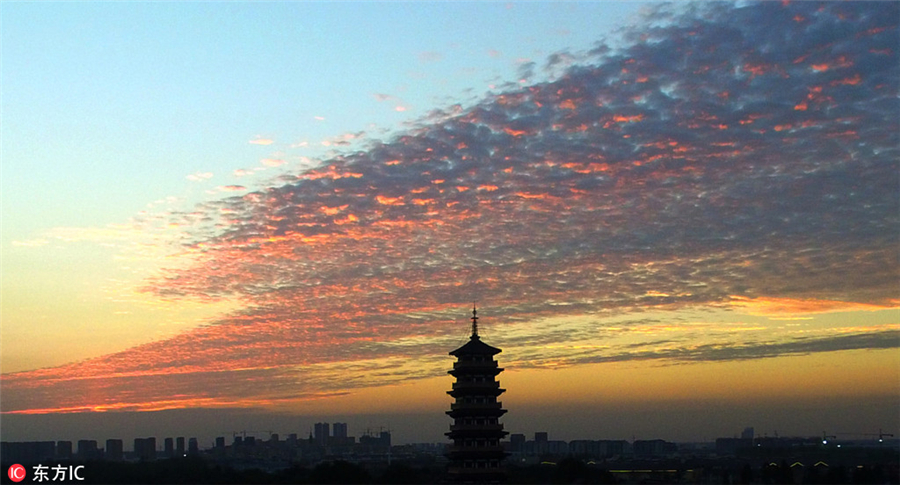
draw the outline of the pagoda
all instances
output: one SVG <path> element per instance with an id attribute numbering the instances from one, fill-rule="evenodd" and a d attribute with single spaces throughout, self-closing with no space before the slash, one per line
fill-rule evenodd
<path id="1" fill-rule="evenodd" d="M 448 447 L 448 473 L 455 482 L 499 482 L 503 480 L 505 473 L 501 463 L 507 454 L 499 441 L 508 434 L 498 419 L 507 412 L 496 398 L 506 390 L 500 387 L 496 377 L 502 370 L 493 356 L 502 351 L 485 343 L 478 336 L 477 310 L 473 305 L 471 335 L 468 343 L 448 353 L 457 359 L 449 373 L 457 379 L 448 394 L 456 399 L 447 413 L 454 420 L 447 435 L 454 443 Z"/>

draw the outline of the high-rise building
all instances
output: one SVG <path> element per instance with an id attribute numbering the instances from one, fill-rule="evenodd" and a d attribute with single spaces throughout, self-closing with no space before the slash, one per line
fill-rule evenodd
<path id="1" fill-rule="evenodd" d="M 164 454 L 166 458 L 171 458 L 175 457 L 174 441 L 172 437 L 168 437 L 164 439 Z"/>
<path id="2" fill-rule="evenodd" d="M 391 435 L 390 431 L 381 430 L 377 436 L 376 436 L 368 431 L 360 437 L 359 442 L 360 446 L 367 453 L 371 453 L 382 454 L 390 452 L 391 444 Z"/>
<path id="3" fill-rule="evenodd" d="M 326 445 L 330 436 L 329 429 L 329 423 L 315 423 L 314 428 L 314 435 L 316 442 L 322 445 Z"/>
<path id="4" fill-rule="evenodd" d="M 502 480 L 504 475 L 502 464 L 506 454 L 499 441 L 508 434 L 498 419 L 507 412 L 496 398 L 506 390 L 500 388 L 496 376 L 503 371 L 493 357 L 502 350 L 482 342 L 478 334 L 477 311 L 473 306 L 472 331 L 469 342 L 448 354 L 456 357 L 457 361 L 449 372 L 456 380 L 448 394 L 456 399 L 447 413 L 454 421 L 446 435 L 454 442 L 448 449 L 449 466 L 448 472 L 453 480 L 465 482 L 493 482 Z"/>
<path id="5" fill-rule="evenodd" d="M 124 456 L 124 451 L 123 440 L 119 439 L 107 439 L 106 442 L 105 455 L 105 459 L 109 461 L 121 461 Z"/>
<path id="6" fill-rule="evenodd" d="M 535 455 L 549 454 L 549 436 L 548 432 L 534 432 L 534 441 L 532 451 Z"/>
<path id="7" fill-rule="evenodd" d="M 134 438 L 134 453 L 136 458 L 142 461 L 150 461 L 156 459 L 156 441 L 154 436 L 149 438 Z"/>
<path id="8" fill-rule="evenodd" d="M 524 455 L 526 438 L 524 434 L 510 434 L 510 443 L 509 450 L 513 456 L 521 456 L 523 453 Z"/>
<path id="9" fill-rule="evenodd" d="M 149 460 L 156 460 L 156 437 L 149 437 L 145 438 L 146 442 L 146 453 Z"/>
<path id="10" fill-rule="evenodd" d="M 348 436 L 348 430 L 347 423 L 335 422 L 337 423 L 333 423 L 332 430 L 332 434 L 334 438 L 339 439 L 346 439 Z"/>
<path id="11" fill-rule="evenodd" d="M 741 435 L 741 439 L 746 440 L 753 440 L 755 433 L 755 431 L 753 427 L 746 427 L 743 431 Z"/>
<path id="12" fill-rule="evenodd" d="M 83 460 L 96 459 L 100 457 L 100 453 L 98 447 L 97 440 L 80 440 L 77 442 L 78 450 L 77 448 L 78 457 Z"/>
<path id="13" fill-rule="evenodd" d="M 188 453 L 192 455 L 195 455 L 199 453 L 199 444 L 197 438 L 193 437 L 189 439 L 188 444 Z"/>
<path id="14" fill-rule="evenodd" d="M 72 441 L 58 441 L 56 447 L 56 458 L 62 460 L 68 460 L 72 459 L 73 454 L 72 449 Z"/>
<path id="15" fill-rule="evenodd" d="M 185 438 L 183 437 L 177 437 L 176 440 L 176 456 L 181 457 L 185 456 Z"/>

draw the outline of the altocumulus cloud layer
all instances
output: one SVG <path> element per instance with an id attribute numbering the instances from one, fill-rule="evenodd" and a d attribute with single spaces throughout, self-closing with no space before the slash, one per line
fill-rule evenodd
<path id="1" fill-rule="evenodd" d="M 646 340 L 619 346 L 601 345 L 616 331 L 594 324 L 533 326 L 535 319 L 620 313 L 643 308 L 730 307 L 752 305 L 805 311 L 896 307 L 898 216 L 898 20 L 900 3 L 762 3 L 737 6 L 719 3 L 654 11 L 615 51 L 600 44 L 588 52 L 557 54 L 528 70 L 558 73 L 550 81 L 508 88 L 472 106 L 447 106 L 393 140 L 371 142 L 365 150 L 338 156 L 277 186 L 204 204 L 191 218 L 198 221 L 181 265 L 148 282 L 145 290 L 165 298 L 240 299 L 245 309 L 177 337 L 76 364 L 3 376 L 3 411 L 66 409 L 153 409 L 194 405 L 248 406 L 346 391 L 355 387 L 440 374 L 447 347 L 460 341 L 463 306 L 476 299 L 488 306 L 499 340 L 522 365 L 658 358 L 691 361 L 735 359 L 858 348 L 890 348 L 899 345 L 895 326 L 780 340 L 767 334 L 694 344 L 649 331 Z M 599 343 L 576 350 L 551 345 L 575 340 Z"/>

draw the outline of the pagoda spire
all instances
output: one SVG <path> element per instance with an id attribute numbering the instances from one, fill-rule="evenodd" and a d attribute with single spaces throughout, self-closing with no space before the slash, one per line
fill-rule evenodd
<path id="1" fill-rule="evenodd" d="M 471 317 L 472 323 L 472 333 L 471 338 L 478 338 L 477 319 L 478 321 L 476 305 L 474 301 L 473 303 L 473 316 Z"/>

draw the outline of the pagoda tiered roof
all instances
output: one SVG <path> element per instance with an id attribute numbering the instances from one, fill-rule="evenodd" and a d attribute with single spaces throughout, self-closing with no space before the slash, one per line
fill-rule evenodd
<path id="1" fill-rule="evenodd" d="M 472 335 L 467 343 L 460 347 L 448 353 L 453 356 L 468 355 L 488 355 L 492 356 L 502 352 L 502 350 L 487 344 L 481 341 L 479 335 Z"/>

